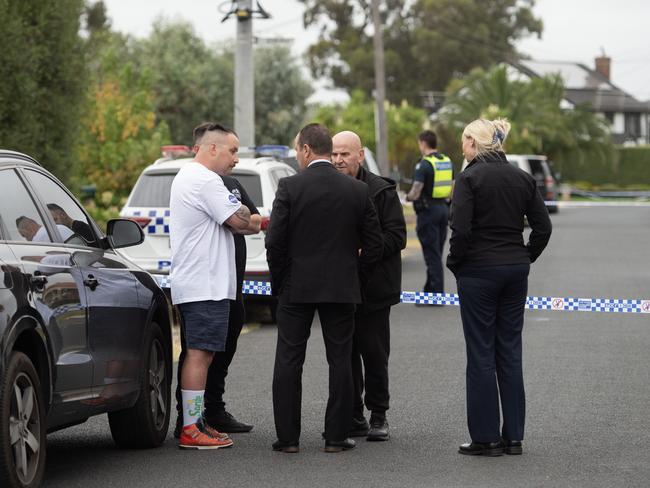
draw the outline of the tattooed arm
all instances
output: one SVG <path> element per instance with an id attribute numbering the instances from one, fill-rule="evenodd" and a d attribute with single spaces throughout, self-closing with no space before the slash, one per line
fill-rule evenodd
<path id="1" fill-rule="evenodd" d="M 419 199 L 423 188 L 424 187 L 424 183 L 418 181 L 414 181 L 411 189 L 407 195 L 406 198 L 407 201 L 415 201 Z"/>
<path id="2" fill-rule="evenodd" d="M 245 205 L 241 205 L 241 207 L 224 222 L 231 228 L 234 233 L 240 233 L 246 231 L 249 227 L 251 216 L 250 210 Z"/>

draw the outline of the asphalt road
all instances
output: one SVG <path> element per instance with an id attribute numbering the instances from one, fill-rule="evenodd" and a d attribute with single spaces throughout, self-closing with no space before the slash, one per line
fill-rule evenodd
<path id="1" fill-rule="evenodd" d="M 114 447 L 105 417 L 94 418 L 82 425 L 49 435 L 46 486 L 57 487 L 276 486 L 289 487 L 342 486 L 413 487 L 519 487 L 648 486 L 650 482 L 650 424 L 650 315 L 527 311 L 524 338 L 524 369 L 527 392 L 527 425 L 524 455 L 493 458 L 468 457 L 457 454 L 457 445 L 468 440 L 465 417 L 464 374 L 465 352 L 458 308 L 399 305 L 392 310 L 391 409 L 388 413 L 392 437 L 388 443 L 359 442 L 355 450 L 339 454 L 324 454 L 320 437 L 327 394 L 327 371 L 319 326 L 314 324 L 303 377 L 303 425 L 300 454 L 288 455 L 270 451 L 275 438 L 271 402 L 271 383 L 276 327 L 265 325 L 242 336 L 227 387 L 228 409 L 238 417 L 256 424 L 252 433 L 235 435 L 235 447 L 226 450 L 198 452 L 179 451 L 170 435 L 163 448 L 146 451 L 120 451 Z M 553 219 L 555 231 L 545 255 L 532 268 L 529 295 L 622 298 L 650 298 L 650 265 L 647 258 L 650 239 L 650 208 L 600 209 L 563 209 Z M 415 240 L 404 253 L 404 290 L 418 290 L 423 282 L 422 259 Z M 447 275 L 448 291 L 456 291 L 451 275 Z"/>

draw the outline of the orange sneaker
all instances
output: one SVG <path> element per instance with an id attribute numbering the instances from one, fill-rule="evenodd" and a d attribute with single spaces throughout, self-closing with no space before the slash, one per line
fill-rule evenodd
<path id="1" fill-rule="evenodd" d="M 212 427 L 204 420 L 199 427 L 202 431 L 211 437 L 216 439 L 225 440 L 230 439 L 229 435 L 218 431 Z M 232 445 L 232 439 L 231 442 Z"/>
<path id="2" fill-rule="evenodd" d="M 197 424 L 191 424 L 191 425 L 183 427 L 179 441 L 179 448 L 184 449 L 213 449 L 226 448 L 233 445 L 233 442 L 228 435 L 218 433 L 218 437 L 214 437 L 205 430 L 205 426 Z"/>

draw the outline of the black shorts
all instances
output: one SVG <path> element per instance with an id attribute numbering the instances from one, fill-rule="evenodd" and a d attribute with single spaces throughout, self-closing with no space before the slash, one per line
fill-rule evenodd
<path id="1" fill-rule="evenodd" d="M 211 300 L 183 303 L 178 305 L 181 314 L 183 331 L 187 349 L 195 349 L 213 352 L 221 352 L 225 350 L 228 328 L 230 305 L 230 301 L 227 299 L 217 301 Z"/>

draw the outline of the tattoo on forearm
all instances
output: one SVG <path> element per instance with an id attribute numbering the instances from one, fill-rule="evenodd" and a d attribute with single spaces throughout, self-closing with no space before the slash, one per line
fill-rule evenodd
<path id="1" fill-rule="evenodd" d="M 244 205 L 242 205 L 234 214 L 240 221 L 246 224 L 248 224 L 250 220 L 251 214 L 249 208 Z"/>
<path id="2" fill-rule="evenodd" d="M 407 196 L 407 200 L 412 201 L 419 199 L 422 190 L 424 186 L 425 185 L 421 182 L 418 181 L 414 182 L 412 187 L 408 195 Z"/>

